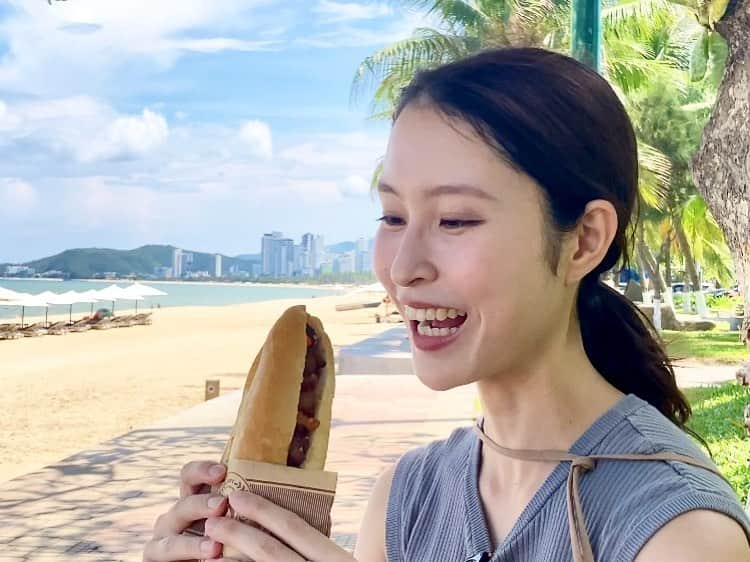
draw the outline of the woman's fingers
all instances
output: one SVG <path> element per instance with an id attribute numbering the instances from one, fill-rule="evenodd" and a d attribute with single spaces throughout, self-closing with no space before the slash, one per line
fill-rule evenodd
<path id="1" fill-rule="evenodd" d="M 153 539 L 145 545 L 143 562 L 166 562 L 189 561 L 212 559 L 220 555 L 222 546 L 215 541 L 208 538 L 177 535 L 172 535 Z"/>
<path id="2" fill-rule="evenodd" d="M 227 503 L 226 498 L 216 495 L 205 494 L 188 496 L 176 502 L 169 511 L 158 518 L 154 527 L 154 537 L 166 537 L 179 534 L 189 527 L 196 521 L 210 517 L 223 515 L 227 509 Z"/>
<path id="3" fill-rule="evenodd" d="M 204 488 L 221 483 L 224 479 L 226 474 L 226 466 L 209 461 L 195 461 L 186 464 L 182 467 L 180 481 L 180 497 L 185 497 L 202 492 Z"/>
<path id="4" fill-rule="evenodd" d="M 234 519 L 228 518 L 218 518 L 216 519 L 208 519 L 206 523 L 206 534 L 216 541 L 231 546 L 256 562 L 305 562 L 305 559 L 278 540 L 265 532 Z"/>
<path id="5" fill-rule="evenodd" d="M 257 495 L 246 492 L 234 492 L 229 497 L 229 504 L 236 513 L 268 530 L 268 532 L 284 541 L 295 551 L 303 556 L 305 560 L 309 560 L 325 562 L 352 562 L 353 558 L 351 554 L 337 545 L 330 539 L 308 524 L 301 518 L 295 514 Z M 207 528 L 205 534 L 222 542 L 218 535 L 214 536 Z M 217 528 L 227 520 L 223 518 L 217 524 L 209 520 Z M 269 542 L 270 548 L 275 548 L 274 544 Z M 267 557 L 268 561 L 276 559 Z M 290 558 L 295 561 L 299 558 Z"/>

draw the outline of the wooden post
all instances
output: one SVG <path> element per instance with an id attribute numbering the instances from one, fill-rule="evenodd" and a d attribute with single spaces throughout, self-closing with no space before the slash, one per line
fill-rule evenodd
<path id="1" fill-rule="evenodd" d="M 220 393 L 220 379 L 213 379 L 211 380 L 206 380 L 205 387 L 205 401 L 218 397 Z"/>

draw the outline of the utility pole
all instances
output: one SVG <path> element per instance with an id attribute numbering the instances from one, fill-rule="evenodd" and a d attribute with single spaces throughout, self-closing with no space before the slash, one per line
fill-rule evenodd
<path id="1" fill-rule="evenodd" d="M 581 62 L 600 72 L 601 68 L 601 11 L 600 0 L 573 0 L 571 7 L 572 32 L 571 55 Z"/>

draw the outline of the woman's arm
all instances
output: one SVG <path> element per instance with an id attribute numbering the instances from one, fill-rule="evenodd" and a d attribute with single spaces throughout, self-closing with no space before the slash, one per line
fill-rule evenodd
<path id="1" fill-rule="evenodd" d="M 666 560 L 678 560 L 682 562 L 750 562 L 750 546 L 742 527 L 735 521 L 722 513 L 706 510 L 695 510 L 684 514 L 672 520 L 657 532 L 646 544 L 636 558 L 634 562 L 662 562 Z"/>
<path id="2" fill-rule="evenodd" d="M 385 543 L 385 525 L 387 504 L 395 466 L 389 468 L 378 477 L 368 502 L 362 521 L 354 555 L 355 559 L 359 562 L 386 562 Z"/>

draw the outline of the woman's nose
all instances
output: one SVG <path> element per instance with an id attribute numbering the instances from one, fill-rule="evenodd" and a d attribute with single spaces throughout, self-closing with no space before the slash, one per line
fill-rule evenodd
<path id="1" fill-rule="evenodd" d="M 434 281 L 437 276 L 437 270 L 430 258 L 429 245 L 414 231 L 406 231 L 403 236 L 398 246 L 391 265 L 391 279 L 394 284 L 403 287 L 410 287 L 421 283 Z"/>

